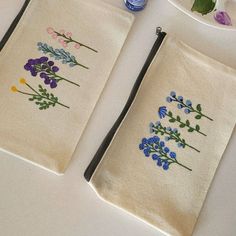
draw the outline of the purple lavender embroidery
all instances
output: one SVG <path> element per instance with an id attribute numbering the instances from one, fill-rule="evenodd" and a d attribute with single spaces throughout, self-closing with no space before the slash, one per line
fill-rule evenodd
<path id="1" fill-rule="evenodd" d="M 225 11 L 217 11 L 214 16 L 214 19 L 219 23 L 223 25 L 226 25 L 231 26 L 232 24 L 231 19 L 227 12 Z"/>
<path id="2" fill-rule="evenodd" d="M 80 87 L 80 85 L 69 80 L 58 75 L 57 72 L 60 70 L 59 67 L 55 66 L 53 61 L 49 61 L 48 57 L 40 57 L 42 58 L 33 59 L 29 59 L 25 66 L 24 65 L 25 70 L 29 71 L 33 77 L 35 77 L 39 74 L 41 79 L 43 79 L 45 84 L 50 86 L 52 89 L 57 87 L 59 82 L 61 81 L 65 81 L 72 84 L 77 86 Z"/>

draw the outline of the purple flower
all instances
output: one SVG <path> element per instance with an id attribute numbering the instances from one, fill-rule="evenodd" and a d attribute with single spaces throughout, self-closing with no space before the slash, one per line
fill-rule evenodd
<path id="1" fill-rule="evenodd" d="M 48 85 L 50 84 L 51 80 L 48 78 L 47 77 L 44 81 L 45 84 Z"/>
<path id="2" fill-rule="evenodd" d="M 60 69 L 56 66 L 53 66 L 52 69 L 53 72 L 58 72 L 59 70 Z"/>
<path id="3" fill-rule="evenodd" d="M 54 62 L 53 61 L 49 61 L 48 64 L 50 67 L 54 65 Z"/>
<path id="4" fill-rule="evenodd" d="M 29 59 L 25 65 L 24 64 L 24 69 L 30 72 L 33 77 L 36 77 L 39 73 L 40 78 L 44 79 L 44 83 L 47 85 L 51 85 L 49 86 L 53 89 L 57 87 L 59 81 L 63 80 L 67 82 L 77 86 L 80 87 L 80 85 L 67 79 L 60 76 L 56 73 L 59 71 L 59 67 L 55 66 L 53 61 L 49 61 L 49 58 L 44 56 L 45 57 L 42 57 L 34 59 Z"/>
<path id="5" fill-rule="evenodd" d="M 41 72 L 40 75 L 41 78 L 46 78 L 47 74 L 43 72 Z"/>
<path id="6" fill-rule="evenodd" d="M 50 83 L 50 86 L 52 89 L 57 87 L 57 81 L 54 79 L 52 79 Z"/>
<path id="7" fill-rule="evenodd" d="M 232 24 L 231 19 L 227 12 L 225 11 L 217 11 L 214 16 L 214 19 L 219 23 L 223 25 L 226 25 L 231 26 Z"/>

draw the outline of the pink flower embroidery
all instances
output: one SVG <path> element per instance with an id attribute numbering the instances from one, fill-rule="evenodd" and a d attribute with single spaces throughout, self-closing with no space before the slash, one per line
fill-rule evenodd
<path id="1" fill-rule="evenodd" d="M 53 39 L 57 39 L 58 37 L 59 36 L 55 33 L 53 33 L 52 36 Z"/>
<path id="2" fill-rule="evenodd" d="M 80 49 L 81 45 L 78 43 L 77 43 L 73 46 L 77 49 Z"/>
<path id="3" fill-rule="evenodd" d="M 54 33 L 54 29 L 52 27 L 48 27 L 47 30 L 47 31 L 49 34 L 53 34 Z"/>
<path id="4" fill-rule="evenodd" d="M 71 36 L 72 38 L 72 33 L 71 32 L 67 32 L 66 35 L 66 36 L 70 38 Z"/>

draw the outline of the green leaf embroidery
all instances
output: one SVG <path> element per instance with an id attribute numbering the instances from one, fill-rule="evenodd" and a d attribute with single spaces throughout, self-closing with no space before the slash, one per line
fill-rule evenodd
<path id="1" fill-rule="evenodd" d="M 201 112 L 202 111 L 201 104 L 198 104 L 196 107 L 197 111 Z"/>
<path id="2" fill-rule="evenodd" d="M 178 146 L 183 148 L 188 147 L 198 152 L 200 152 L 199 150 L 187 143 L 186 143 L 185 139 L 181 138 L 180 136 L 181 136 L 180 132 L 176 129 L 174 129 L 170 127 L 164 127 L 159 121 L 155 123 L 155 124 L 151 122 L 150 125 L 150 132 L 153 133 L 163 135 L 165 135 L 165 140 L 167 141 L 171 140 L 175 142 Z"/>
<path id="3" fill-rule="evenodd" d="M 191 126 L 188 130 L 188 132 L 193 132 L 194 130 Z"/>
<path id="4" fill-rule="evenodd" d="M 39 110 L 45 110 L 51 108 L 49 107 L 54 107 L 57 105 L 59 105 L 65 108 L 69 109 L 70 108 L 66 105 L 58 101 L 58 98 L 51 93 L 48 93 L 46 89 L 45 89 L 40 85 L 38 85 L 38 89 L 37 90 L 27 83 L 25 79 L 21 78 L 23 79 L 20 79 L 20 83 L 24 85 L 29 89 L 31 90 L 29 91 L 31 92 L 18 90 L 15 86 L 12 87 L 12 91 L 15 92 L 17 92 L 23 95 L 28 96 L 29 96 L 28 100 L 31 102 L 35 102 L 35 103 L 39 108 Z"/>
<path id="5" fill-rule="evenodd" d="M 202 116 L 201 115 L 197 115 L 196 114 L 195 119 L 201 119 Z"/>
<path id="6" fill-rule="evenodd" d="M 198 125 L 196 125 L 196 131 L 200 131 L 200 126 Z"/>

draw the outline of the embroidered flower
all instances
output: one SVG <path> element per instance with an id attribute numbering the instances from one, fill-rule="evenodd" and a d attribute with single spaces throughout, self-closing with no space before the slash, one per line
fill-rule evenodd
<path id="1" fill-rule="evenodd" d="M 163 106 L 159 108 L 158 112 L 160 119 L 163 119 L 167 114 L 167 110 L 166 106 Z"/>
<path id="2" fill-rule="evenodd" d="M 11 89 L 12 92 L 18 92 L 18 90 L 16 86 L 12 86 Z"/>
<path id="3" fill-rule="evenodd" d="M 55 49 L 47 44 L 46 43 L 38 42 L 37 47 L 38 45 L 38 50 L 42 52 L 43 54 L 47 54 L 48 55 L 56 60 L 60 60 L 63 64 L 67 64 L 71 67 L 78 66 L 80 66 L 86 69 L 90 69 L 88 67 L 81 64 L 76 60 L 75 56 L 71 54 L 63 49 Z M 51 61 L 50 63 L 52 63 Z"/>
<path id="4" fill-rule="evenodd" d="M 200 152 L 199 150 L 187 143 L 180 133 L 177 128 L 165 127 L 162 125 L 160 121 L 159 121 L 154 124 L 152 121 L 150 124 L 150 133 L 154 133 L 157 135 L 161 135 L 166 137 L 164 138 L 166 142 L 170 141 L 174 141 L 177 145 L 179 148 L 183 148 L 188 147 L 198 152 Z"/>
<path id="5" fill-rule="evenodd" d="M 190 100 L 186 100 L 186 105 L 190 107 L 192 106 L 192 102 Z"/>
<path id="6" fill-rule="evenodd" d="M 176 96 L 176 92 L 172 91 L 168 97 L 167 95 L 166 101 L 169 103 L 177 103 L 177 108 L 181 110 L 182 108 L 185 113 L 186 114 L 195 113 L 195 119 L 201 119 L 203 117 L 207 118 L 209 120 L 213 121 L 213 119 L 204 114 L 203 115 L 201 104 L 197 104 L 196 107 L 193 107 L 193 105 L 192 101 L 188 99 L 186 100 L 181 96 Z"/>
<path id="7" fill-rule="evenodd" d="M 188 114 L 191 112 L 189 109 L 185 109 L 184 111 L 187 115 Z"/>
<path id="8" fill-rule="evenodd" d="M 26 84 L 26 80 L 23 78 L 22 78 L 19 80 L 21 84 Z"/>
<path id="9" fill-rule="evenodd" d="M 25 66 L 24 65 L 25 70 L 29 71 L 33 77 L 36 77 L 39 73 L 40 78 L 43 79 L 45 84 L 50 86 L 53 89 L 57 87 L 59 82 L 61 81 L 65 81 L 74 85 L 79 86 L 81 86 L 80 85 L 69 80 L 57 74 L 58 70 L 59 72 L 59 67 L 55 66 L 55 64 L 53 61 L 49 61 L 49 58 L 47 57 L 40 57 L 42 58 L 33 59 L 29 59 Z"/>
<path id="10" fill-rule="evenodd" d="M 38 106 L 40 110 L 45 110 L 55 106 L 58 105 L 69 109 L 69 107 L 58 101 L 60 100 L 51 93 L 48 93 L 47 90 L 40 85 L 39 84 L 38 89 L 33 88 L 30 84 L 28 84 L 26 80 L 24 78 L 20 78 L 22 79 L 19 79 L 19 83 L 25 86 L 28 91 L 26 90 L 19 90 L 15 87 L 17 86 L 12 86 L 11 89 L 12 92 L 16 92 L 22 95 L 27 96 L 29 101 L 34 102 Z"/>
<path id="11" fill-rule="evenodd" d="M 80 49 L 81 45 L 78 43 L 77 43 L 73 46 L 77 49 Z"/>
<path id="12" fill-rule="evenodd" d="M 159 140 L 161 139 L 157 136 L 155 136 L 151 137 L 142 139 L 142 141 L 139 145 L 139 149 L 143 152 L 146 157 L 152 157 L 152 160 L 156 161 L 157 166 L 162 167 L 163 170 L 167 171 L 169 168 L 171 164 L 176 164 L 190 171 L 191 171 L 191 169 L 184 165 L 178 162 L 176 158 L 177 157 L 175 152 L 171 151 L 170 150 L 168 147 L 165 147 L 165 143 L 162 141 Z"/>
<path id="13" fill-rule="evenodd" d="M 175 159 L 176 157 L 176 153 L 174 152 L 170 152 L 170 157 Z"/>
<path id="14" fill-rule="evenodd" d="M 99 52 L 95 49 L 72 38 L 72 34 L 71 32 L 67 32 L 64 30 L 60 30 L 59 32 L 55 30 L 54 29 L 52 34 L 51 32 L 51 28 L 48 28 L 47 31 L 50 35 L 51 33 L 53 38 L 55 33 L 56 37 L 55 39 L 59 38 L 58 39 L 58 41 L 63 47 L 67 47 L 69 43 L 70 44 L 73 44 L 76 49 L 80 49 L 82 47 L 86 48 L 96 53 L 98 53 Z"/>

